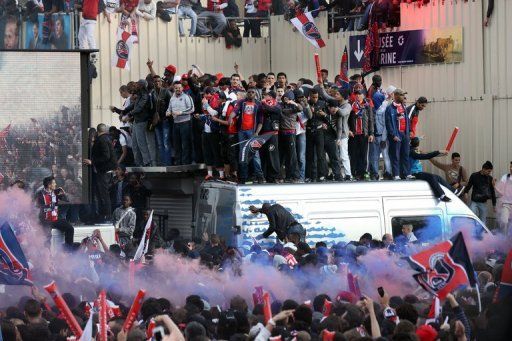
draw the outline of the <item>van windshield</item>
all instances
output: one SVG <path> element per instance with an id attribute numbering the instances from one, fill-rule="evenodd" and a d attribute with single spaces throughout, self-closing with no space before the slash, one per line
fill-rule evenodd
<path id="1" fill-rule="evenodd" d="M 471 231 L 472 236 L 477 239 L 481 239 L 483 236 L 483 232 L 487 232 L 485 227 L 479 222 L 475 219 L 471 217 L 465 216 L 455 216 L 451 218 L 451 223 L 452 235 L 458 232 L 463 230 L 467 230 Z"/>

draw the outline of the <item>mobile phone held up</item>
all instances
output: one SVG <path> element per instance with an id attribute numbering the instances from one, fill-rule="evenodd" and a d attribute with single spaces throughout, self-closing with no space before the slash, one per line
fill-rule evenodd
<path id="1" fill-rule="evenodd" d="M 159 341 L 163 340 L 163 338 L 165 334 L 164 327 L 162 326 L 158 326 L 153 329 L 152 341 Z"/>
<path id="2" fill-rule="evenodd" d="M 384 291 L 383 287 L 378 287 L 378 289 L 377 289 L 380 296 L 381 297 L 385 296 L 384 295 Z"/>

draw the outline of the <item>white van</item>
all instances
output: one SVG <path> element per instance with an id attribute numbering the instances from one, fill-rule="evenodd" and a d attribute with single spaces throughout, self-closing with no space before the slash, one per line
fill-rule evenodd
<path id="1" fill-rule="evenodd" d="M 306 241 L 311 245 L 319 241 L 324 241 L 330 244 L 358 240 L 364 232 L 371 233 L 374 239 L 381 240 L 383 233 L 392 233 L 394 237 L 399 236 L 403 224 L 412 224 L 416 235 L 420 240 L 443 239 L 449 238 L 454 230 L 469 226 L 475 231 L 488 231 L 484 225 L 462 201 L 447 189 L 443 188 L 452 201 L 448 203 L 441 202 L 434 197 L 427 182 L 416 180 L 406 181 L 358 182 L 299 184 L 239 185 L 222 182 L 205 182 L 201 184 L 196 203 L 194 219 L 195 235 L 200 236 L 205 230 L 209 233 L 215 233 L 224 238 L 230 246 L 240 246 L 263 232 L 269 227 L 265 216 L 252 214 L 249 210 L 250 204 L 259 207 L 264 203 L 278 203 L 288 209 L 307 231 Z"/>

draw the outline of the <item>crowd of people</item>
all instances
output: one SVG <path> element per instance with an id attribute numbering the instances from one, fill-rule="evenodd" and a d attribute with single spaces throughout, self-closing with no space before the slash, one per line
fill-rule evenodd
<path id="1" fill-rule="evenodd" d="M 32 118 L 23 124 L 10 124 L 3 128 L 0 140 L 0 189 L 6 189 L 14 183 L 21 186 L 21 181 L 28 192 L 34 192 L 42 186 L 42 179 L 46 176 L 54 174 L 58 182 L 68 193 L 67 203 L 74 204 L 81 202 L 82 196 L 81 190 L 82 184 L 82 168 L 81 164 L 82 152 L 81 148 L 82 138 L 81 128 L 79 124 L 81 116 L 80 108 L 74 108 L 62 107 L 58 112 L 48 117 Z"/>
<path id="2" fill-rule="evenodd" d="M 393 278 L 398 274 L 390 271 L 381 278 L 375 278 L 374 270 L 364 257 L 376 251 L 379 259 L 377 266 L 401 267 L 399 255 L 411 253 L 417 247 L 421 249 L 410 226 L 404 225 L 396 241 L 387 233 L 379 241 L 366 232 L 358 241 L 331 245 L 319 241 L 314 247 L 300 240 L 301 233 L 296 224 L 288 224 L 293 215 L 279 205 L 252 207 L 251 211 L 277 217 L 274 228 L 264 233 L 263 238 L 276 232 L 279 242 L 265 250 L 256 241 L 237 248 L 226 246 L 226 242 L 217 236 L 204 233 L 201 238 L 183 239 L 177 230 L 172 239 L 163 243 L 153 236 L 143 267 L 136 271 L 136 283 L 154 288 L 155 282 L 163 295 L 149 293 L 143 304 L 134 326 L 128 330 L 123 329 L 134 292 L 127 289 L 124 279 L 127 272 L 129 255 L 124 253 L 125 233 L 129 233 L 135 217 L 129 212 L 130 200 L 125 196 L 122 208 L 116 209 L 115 218 L 126 216 L 126 222 L 119 225 L 119 243 L 107 246 L 98 230 L 82 241 L 78 249 L 67 254 L 67 263 L 74 268 L 73 275 L 60 271 L 53 274 L 39 273 L 37 268 L 33 269 L 34 282 L 53 278 L 70 290 L 61 295 L 84 332 L 88 318 L 93 314 L 92 339 L 98 336 L 98 305 L 94 301 L 100 289 L 106 289 L 111 313 L 108 318 L 108 340 L 203 340 L 421 340 L 509 340 L 512 335 L 510 323 L 512 296 L 496 300 L 505 256 L 503 252 L 489 249 L 481 258 L 472 258 L 478 281 L 478 287 L 458 290 L 448 295 L 442 305 L 442 313 L 433 317 L 431 307 L 433 297 Z M 13 302 L 8 289 L 0 301 L 0 334 L 5 341 L 66 340 L 73 332 L 61 313 L 35 285 L 32 289 L 32 297 L 25 295 L 9 305 L 3 302 Z M 264 320 L 264 307 L 255 293 L 250 303 L 253 287 L 245 287 L 243 296 L 232 294 L 229 289 L 219 292 L 227 283 L 239 281 L 259 285 L 248 280 L 255 266 L 266 272 L 265 281 L 259 284 L 270 291 L 275 281 L 281 281 L 283 286 L 289 285 L 288 294 L 271 295 L 271 319 Z M 172 264 L 190 266 L 193 270 L 176 277 L 174 269 L 159 265 L 159 257 L 172 257 Z M 358 275 L 362 294 L 340 280 L 348 272 Z M 200 290 L 193 276 L 205 276 L 200 280 L 210 280 L 208 287 Z M 371 285 L 380 279 L 393 284 L 379 290 Z M 338 291 L 321 291 L 322 285 L 331 281 Z M 179 287 L 177 283 L 188 284 L 190 288 Z M 186 292 L 182 298 L 173 291 Z M 212 273 L 220 273 L 225 275 L 217 278 Z M 478 306 L 479 299 L 482 306 L 480 312 Z"/>

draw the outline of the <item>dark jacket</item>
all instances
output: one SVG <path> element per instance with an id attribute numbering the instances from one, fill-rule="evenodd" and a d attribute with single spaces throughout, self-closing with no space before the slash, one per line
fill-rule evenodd
<path id="1" fill-rule="evenodd" d="M 92 164 L 98 172 L 102 173 L 110 171 L 115 169 L 117 165 L 117 161 L 115 153 L 113 148 L 112 143 L 108 134 L 101 134 L 96 140 L 93 145 L 91 152 L 91 158 Z"/>
<path id="2" fill-rule="evenodd" d="M 127 114 L 133 117 L 135 123 L 147 122 L 151 119 L 152 115 L 152 104 L 150 100 L 150 97 L 148 92 L 144 90 L 140 90 L 138 94 L 137 98 L 134 103 L 131 103 L 127 108 L 122 111 L 122 114 Z"/>
<path id="3" fill-rule="evenodd" d="M 164 121 L 166 118 L 166 112 L 169 106 L 169 103 L 172 96 L 171 92 L 167 89 L 160 89 L 158 92 L 155 88 L 153 91 L 152 89 L 153 97 L 152 95 L 153 102 L 154 100 L 153 106 L 158 113 L 161 121 Z"/>
<path id="4" fill-rule="evenodd" d="M 374 113 L 369 103 L 365 99 L 365 104 L 361 111 L 363 111 L 362 116 L 362 131 L 364 136 L 374 135 L 375 120 Z M 357 114 L 353 110 L 350 114 L 348 122 L 349 128 L 355 135 L 356 132 L 356 126 Z"/>
<path id="5" fill-rule="evenodd" d="M 467 193 L 473 188 L 471 199 L 474 202 L 484 203 L 491 198 L 493 206 L 496 206 L 496 196 L 494 187 L 492 183 L 492 176 L 483 175 L 479 172 L 474 172 L 470 177 L 467 185 L 464 192 Z"/>
<path id="6" fill-rule="evenodd" d="M 321 126 L 323 122 L 322 117 L 317 113 L 320 111 L 327 113 L 327 109 L 325 101 L 319 99 L 316 103 L 309 103 L 311 110 L 312 114 L 312 118 L 308 120 L 307 125 L 307 129 L 310 130 L 314 130 L 321 129 L 320 125 Z"/>
<path id="7" fill-rule="evenodd" d="M 269 222 L 269 226 L 267 230 L 263 234 L 263 238 L 268 238 L 271 234 L 275 232 L 279 240 L 284 240 L 287 234 L 288 228 L 292 225 L 297 223 L 296 219 L 292 215 L 291 213 L 282 206 L 278 204 L 274 204 L 269 208 L 267 212 L 264 212 Z"/>
<path id="8" fill-rule="evenodd" d="M 280 122 L 280 130 L 295 130 L 296 128 L 297 118 L 298 114 L 303 110 L 302 106 L 298 105 L 298 106 L 291 104 L 281 103 L 282 111 Z"/>
<path id="9" fill-rule="evenodd" d="M 386 127 L 388 134 L 388 139 L 393 139 L 394 136 L 399 137 L 398 115 L 397 110 L 392 102 L 386 109 L 385 114 L 385 121 Z M 407 111 L 404 112 L 406 123 L 405 136 L 409 138 L 410 126 L 410 121 L 407 115 Z M 405 110 L 405 105 L 404 108 Z"/>
<path id="10" fill-rule="evenodd" d="M 242 116 L 245 110 L 246 104 L 249 100 L 241 100 L 235 109 L 236 111 L 237 123 L 237 127 L 239 131 L 241 130 L 242 122 Z M 260 101 L 254 100 L 255 105 L 254 112 L 255 118 L 254 123 L 254 127 L 253 131 L 255 132 L 257 128 L 257 126 L 263 122 L 263 119 Z"/>
<path id="11" fill-rule="evenodd" d="M 263 118 L 261 133 L 272 132 L 276 126 L 278 127 L 281 115 L 281 109 L 280 105 L 276 104 L 275 106 L 270 106 L 262 102 L 261 107 L 262 114 Z"/>

